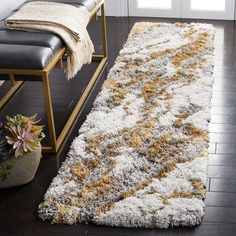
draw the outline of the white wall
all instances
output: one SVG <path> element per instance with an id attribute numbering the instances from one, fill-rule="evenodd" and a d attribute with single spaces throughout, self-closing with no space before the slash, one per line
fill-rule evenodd
<path id="1" fill-rule="evenodd" d="M 0 14 L 0 19 L 2 19 L 4 17 L 15 8 L 19 5 L 25 1 L 23 0 L 10 0 L 4 1 L 6 0 L 0 0 L 1 1 Z"/>
<path id="2" fill-rule="evenodd" d="M 128 16 L 128 1 L 126 0 L 105 0 L 106 14 L 108 16 Z"/>

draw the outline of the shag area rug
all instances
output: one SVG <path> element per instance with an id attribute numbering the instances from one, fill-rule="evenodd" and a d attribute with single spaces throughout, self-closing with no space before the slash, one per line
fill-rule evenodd
<path id="1" fill-rule="evenodd" d="M 39 205 L 39 216 L 44 220 L 49 220 L 54 223 L 74 224 L 80 222 L 90 222 L 110 226 L 164 228 L 176 226 L 193 226 L 200 223 L 204 213 L 204 205 L 208 150 L 208 125 L 210 118 L 210 104 L 212 89 L 212 76 L 214 60 L 214 29 L 211 25 L 203 24 L 190 24 L 146 23 L 142 22 L 135 24 L 124 47 L 121 51 L 102 88 L 87 119 L 79 131 L 79 136 L 75 138 L 66 159 L 45 195 L 44 202 Z"/>

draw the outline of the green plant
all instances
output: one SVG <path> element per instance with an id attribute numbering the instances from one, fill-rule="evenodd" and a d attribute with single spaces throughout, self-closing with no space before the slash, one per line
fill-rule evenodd
<path id="1" fill-rule="evenodd" d="M 0 158 L 2 159 L 7 157 L 9 153 L 11 148 L 7 141 L 6 136 L 6 131 L 4 127 L 4 124 L 2 123 L 0 123 Z"/>
<path id="2" fill-rule="evenodd" d="M 6 120 L 7 118 L 7 123 L 5 127 L 7 131 L 7 135 L 6 136 L 7 142 L 12 148 L 14 152 L 15 157 L 20 157 L 24 155 L 24 153 L 35 151 L 41 144 L 40 145 L 41 140 L 45 137 L 44 133 L 42 132 L 43 128 L 43 126 L 39 126 L 35 124 L 38 124 L 39 120 L 36 120 L 36 115 L 30 117 L 26 117 L 19 114 L 13 117 L 6 116 Z"/>
<path id="3" fill-rule="evenodd" d="M 10 165 L 2 163 L 1 165 L 0 163 L 0 181 L 3 181 L 7 179 L 11 172 L 11 170 L 13 167 L 14 166 Z"/>
<path id="4" fill-rule="evenodd" d="M 11 165 L 3 164 L 4 160 L 8 158 L 11 148 L 7 141 L 6 136 L 6 131 L 3 123 L 0 123 L 0 181 L 3 181 L 7 179 L 10 173 L 10 171 L 12 167 Z"/>

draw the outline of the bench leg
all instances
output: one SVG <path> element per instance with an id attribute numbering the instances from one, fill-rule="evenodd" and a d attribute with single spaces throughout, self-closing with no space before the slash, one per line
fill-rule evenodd
<path id="1" fill-rule="evenodd" d="M 44 93 L 45 105 L 47 114 L 49 133 L 50 137 L 50 141 L 51 147 L 43 147 L 43 150 L 47 152 L 56 152 L 57 150 L 56 139 L 56 135 L 54 119 L 52 103 L 51 97 L 51 93 L 49 79 L 48 73 L 45 73 L 43 76 L 43 87 Z"/>
<path id="2" fill-rule="evenodd" d="M 19 89 L 24 82 L 22 81 L 18 81 L 14 83 L 11 88 L 0 101 L 0 110 L 6 105 L 11 98 Z"/>
<path id="3" fill-rule="evenodd" d="M 106 21 L 105 10 L 105 6 L 103 3 L 101 7 L 102 24 L 102 30 L 103 34 L 102 32 L 103 42 L 103 51 L 104 57 L 108 57 L 108 52 L 107 37 L 107 30 Z"/>
<path id="4" fill-rule="evenodd" d="M 100 54 L 94 54 L 93 57 L 93 61 L 100 61 L 104 58 L 107 58 L 108 56 L 108 51 L 107 34 L 106 18 L 105 13 L 105 7 L 103 3 L 101 6 L 101 15 L 102 31 L 102 39 L 103 53 L 99 55 Z"/>

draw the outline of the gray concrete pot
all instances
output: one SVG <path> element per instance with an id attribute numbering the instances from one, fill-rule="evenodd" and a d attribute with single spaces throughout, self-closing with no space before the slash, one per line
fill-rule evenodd
<path id="1" fill-rule="evenodd" d="M 39 165 L 42 154 L 42 149 L 41 147 L 32 152 L 31 152 L 24 154 L 24 156 L 16 158 L 17 157 L 12 157 L 8 159 L 4 162 L 2 164 L 9 166 L 10 166 L 9 174 L 6 180 L 0 180 L 0 188 L 5 188 L 17 186 L 25 184 L 31 181 L 34 177 L 36 172 Z"/>

